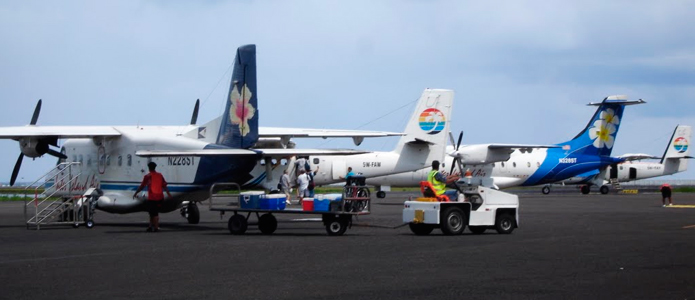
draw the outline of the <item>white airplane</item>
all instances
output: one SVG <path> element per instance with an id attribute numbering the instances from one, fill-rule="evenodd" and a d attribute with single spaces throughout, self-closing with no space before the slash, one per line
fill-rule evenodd
<path id="1" fill-rule="evenodd" d="M 160 212 L 169 212 L 179 208 L 187 215 L 189 223 L 199 223 L 199 214 L 195 203 L 206 199 L 209 186 L 217 182 L 245 183 L 252 177 L 251 173 L 258 160 L 295 155 L 344 155 L 365 153 L 366 151 L 332 149 L 287 149 L 281 146 L 287 145 L 292 137 L 352 137 L 358 145 L 364 137 L 403 135 L 399 133 L 365 131 L 274 128 L 258 128 L 259 112 L 257 108 L 256 67 L 256 45 L 246 45 L 237 49 L 226 107 L 222 115 L 202 126 L 196 126 L 198 103 L 189 126 L 36 126 L 41 106 L 40 99 L 29 126 L 0 127 L 0 138 L 17 140 L 21 151 L 9 183 L 14 184 L 24 156 L 35 158 L 48 154 L 60 158 L 58 162 L 78 162 L 79 182 L 69 184 L 72 190 L 64 192 L 74 195 L 91 187 L 102 189 L 103 193 L 98 199 L 96 208 L 111 213 L 127 213 L 145 211 L 144 198 L 133 199 L 133 195 L 146 172 L 149 160 L 158 164 L 157 170 L 163 174 L 173 197 L 164 201 Z M 51 183 L 57 188 L 67 190 L 66 177 Z M 59 152 L 50 148 L 58 145 L 58 139 L 66 139 Z M 256 144 L 270 145 L 274 148 L 255 148 Z"/>
<path id="2" fill-rule="evenodd" d="M 551 146 L 545 145 L 482 144 L 462 146 L 457 149 L 452 146 L 446 147 L 449 155 L 445 161 L 445 166 L 451 166 L 451 173 L 469 170 L 471 174 L 470 183 L 496 188 L 506 188 L 516 186 L 531 186 L 560 181 L 593 170 L 624 161 L 625 159 L 609 157 L 620 125 L 625 106 L 646 103 L 642 100 L 628 101 L 625 96 L 609 96 L 599 103 L 590 103 L 589 106 L 599 106 L 587 126 L 579 134 L 569 141 Z M 366 179 L 368 184 L 379 186 L 380 192 L 376 195 L 382 198 L 391 187 L 398 186 L 413 187 L 425 180 L 430 168 L 417 171 Z M 457 159 L 461 165 L 454 167 Z"/>
<path id="3" fill-rule="evenodd" d="M 621 182 L 626 182 L 674 174 L 680 172 L 686 171 L 689 159 L 694 157 L 689 156 L 689 142 L 692 136 L 692 131 L 691 126 L 679 125 L 675 129 L 667 146 L 662 157 L 658 157 L 646 154 L 626 154 L 618 157 L 626 160 L 624 162 L 608 166 L 605 171 L 599 170 L 595 170 L 576 176 L 559 183 L 564 184 L 582 184 L 581 191 L 584 194 L 589 194 L 591 185 L 600 186 L 599 191 L 603 194 L 607 194 L 610 190 L 609 185 L 616 185 Z M 550 193 L 550 186 L 545 186 L 541 189 L 544 194 Z M 660 159 L 660 162 L 644 162 L 643 159 Z"/>
<path id="4" fill-rule="evenodd" d="M 420 98 L 402 136 L 393 151 L 387 152 L 376 152 L 346 156 L 342 155 L 310 155 L 308 160 L 312 170 L 320 170 L 314 178 L 315 185 L 325 185 L 345 181 L 340 178 L 346 175 L 348 166 L 352 168 L 353 172 L 369 178 L 391 174 L 412 171 L 424 168 L 433 160 L 441 160 L 445 157 L 446 135 L 449 130 L 454 94 L 453 90 L 435 89 L 425 89 Z M 269 190 L 275 189 L 284 170 L 288 169 L 293 179 L 297 174 L 295 164 L 295 157 L 286 157 L 278 161 L 261 160 L 251 173 L 254 177 L 245 183 L 245 187 L 262 187 Z"/>

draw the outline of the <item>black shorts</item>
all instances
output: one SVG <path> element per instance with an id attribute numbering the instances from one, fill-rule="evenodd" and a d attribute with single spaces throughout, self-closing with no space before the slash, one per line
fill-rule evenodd
<path id="1" fill-rule="evenodd" d="M 149 200 L 147 201 L 146 202 L 146 207 L 150 217 L 153 217 L 158 216 L 159 209 L 161 208 L 161 202 L 163 201 L 155 201 Z"/>
<path id="2" fill-rule="evenodd" d="M 665 198 L 670 198 L 671 196 L 671 191 L 669 190 L 667 191 L 662 191 L 661 194 L 662 192 L 662 197 Z"/>

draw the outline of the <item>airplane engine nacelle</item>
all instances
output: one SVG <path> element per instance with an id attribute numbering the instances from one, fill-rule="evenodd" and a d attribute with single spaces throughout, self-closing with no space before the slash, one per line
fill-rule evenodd
<path id="1" fill-rule="evenodd" d="M 510 156 L 513 151 L 502 149 L 489 149 L 489 145 L 485 144 L 481 145 L 477 145 L 463 146 L 453 153 L 452 152 L 452 156 L 461 158 L 461 163 L 466 164 L 486 164 L 509 160 Z"/>
<path id="2" fill-rule="evenodd" d="M 49 149 L 49 145 L 47 142 L 36 139 L 20 139 L 19 142 L 20 147 L 20 151 L 26 156 L 32 158 L 39 157 L 47 153 Z"/>

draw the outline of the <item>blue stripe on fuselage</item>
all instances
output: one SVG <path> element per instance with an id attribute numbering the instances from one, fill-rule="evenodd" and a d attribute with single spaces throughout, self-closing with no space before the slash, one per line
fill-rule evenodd
<path id="1" fill-rule="evenodd" d="M 555 182 L 562 180 L 588 172 L 622 161 L 621 159 L 606 156 L 592 155 L 586 155 L 576 154 L 582 149 L 578 149 L 570 153 L 559 148 L 552 148 L 547 150 L 547 156 L 537 171 L 526 180 L 522 185 L 529 186 Z M 569 163 L 560 163 L 561 159 L 577 160 L 575 162 Z"/>

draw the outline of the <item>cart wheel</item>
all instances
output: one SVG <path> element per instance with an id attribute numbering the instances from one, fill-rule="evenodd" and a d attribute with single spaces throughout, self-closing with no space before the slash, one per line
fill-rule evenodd
<path id="1" fill-rule="evenodd" d="M 412 232 L 416 235 L 426 235 L 430 234 L 433 230 L 434 228 L 435 227 L 429 224 L 423 224 L 409 223 L 409 227 Z"/>
<path id="2" fill-rule="evenodd" d="M 86 228 L 89 228 L 90 229 L 94 227 L 94 225 L 95 225 L 93 220 L 87 220 L 85 223 Z"/>
<path id="3" fill-rule="evenodd" d="M 548 194 L 550 193 L 550 187 L 548 186 L 544 186 L 542 189 L 542 193 L 547 195 Z"/>
<path id="4" fill-rule="evenodd" d="M 334 236 L 339 236 L 344 234 L 348 227 L 349 223 L 348 219 L 340 217 L 335 217 L 337 218 L 333 218 L 327 222 L 326 223 L 326 230 L 329 235 Z"/>
<path id="5" fill-rule="evenodd" d="M 231 234 L 240 235 L 245 233 L 247 229 L 248 225 L 247 221 L 245 217 L 241 215 L 236 214 L 232 216 L 231 216 L 228 223 L 228 227 L 230 231 Z"/>
<path id="6" fill-rule="evenodd" d="M 474 234 L 481 234 L 485 232 L 487 228 L 484 226 L 469 226 L 470 231 Z"/>
<path id="7" fill-rule="evenodd" d="M 376 194 L 377 198 L 385 198 L 386 195 L 384 191 L 378 191 Z"/>
<path id="8" fill-rule="evenodd" d="M 590 186 L 588 185 L 582 185 L 580 189 L 581 193 L 584 194 L 589 194 L 590 192 Z"/>
<path id="9" fill-rule="evenodd" d="M 600 193 L 603 194 L 608 194 L 609 192 L 609 187 L 605 185 L 604 185 L 600 187 Z"/>
<path id="10" fill-rule="evenodd" d="M 441 227 L 442 232 L 446 235 L 460 235 L 464 230 L 468 221 L 466 216 L 462 210 L 456 207 L 450 207 L 445 209 L 442 215 L 441 222 L 442 222 Z"/>
<path id="11" fill-rule="evenodd" d="M 272 214 L 268 213 L 267 213 L 260 216 L 258 226 L 259 230 L 264 234 L 269 235 L 273 233 L 277 228 L 277 220 Z"/>
<path id="12" fill-rule="evenodd" d="M 189 224 L 198 224 L 200 220 L 200 215 L 199 210 L 197 206 L 194 202 L 192 202 L 187 205 L 186 216 L 186 218 Z"/>
<path id="13" fill-rule="evenodd" d="M 73 223 L 72 226 L 74 228 L 79 228 L 79 223 Z"/>
<path id="14" fill-rule="evenodd" d="M 515 219 L 514 217 L 510 215 L 505 213 L 498 216 L 495 222 L 495 227 L 496 231 L 500 234 L 510 234 L 514 230 L 515 224 Z"/>

